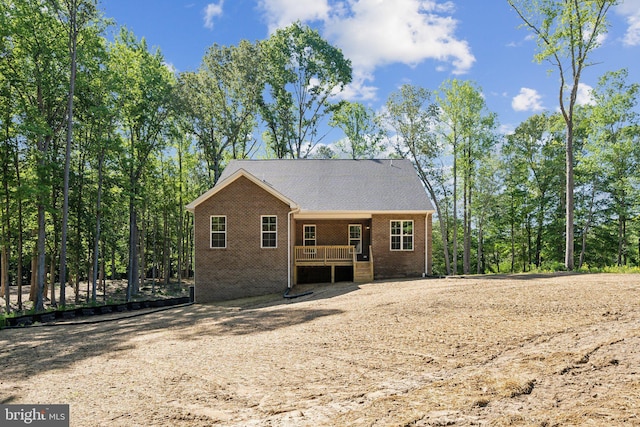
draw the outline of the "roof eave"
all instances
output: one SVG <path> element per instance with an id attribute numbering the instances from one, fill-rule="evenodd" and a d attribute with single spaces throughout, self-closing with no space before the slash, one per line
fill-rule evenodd
<path id="1" fill-rule="evenodd" d="M 308 210 L 302 209 L 293 216 L 298 219 L 305 218 L 323 218 L 330 219 L 337 218 L 364 219 L 370 218 L 374 215 L 418 215 L 435 213 L 435 210 L 353 210 Z"/>
<path id="2" fill-rule="evenodd" d="M 220 181 L 212 188 L 189 204 L 185 206 L 186 210 L 193 213 L 198 205 L 199 205 L 241 177 L 245 177 L 258 186 L 286 204 L 293 210 L 299 209 L 299 206 L 295 202 L 276 190 L 264 181 L 261 180 L 250 173 L 243 169 L 238 169 L 237 171 L 222 181 Z"/>

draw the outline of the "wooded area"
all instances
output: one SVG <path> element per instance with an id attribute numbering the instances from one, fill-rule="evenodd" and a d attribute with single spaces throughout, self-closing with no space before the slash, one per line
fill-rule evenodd
<path id="1" fill-rule="evenodd" d="M 180 281 L 193 275 L 192 218 L 183 207 L 214 184 L 230 158 L 366 158 L 396 156 L 412 159 L 437 212 L 434 227 L 434 273 L 441 274 L 509 272 L 640 265 L 640 127 L 637 116 L 638 84 L 627 81 L 627 70 L 606 71 L 616 64 L 599 64 L 604 71 L 588 105 L 576 105 L 576 93 L 581 71 L 570 61 L 578 59 L 580 68 L 589 65 L 588 55 L 606 29 L 605 15 L 614 1 L 552 1 L 561 11 L 565 2 L 580 7 L 567 16 L 551 11 L 518 9 L 518 2 L 508 1 L 539 38 L 539 61 L 549 60 L 560 71 L 560 111 L 533 115 L 510 133 L 500 133 L 497 115 L 487 109 L 481 89 L 474 81 L 448 80 L 433 89 L 406 85 L 389 96 L 384 111 L 377 112 L 358 102 L 340 101 L 337 96 L 352 80 L 351 62 L 312 29 L 299 23 L 276 31 L 267 40 L 209 47 L 198 70 L 177 73 L 170 69 L 159 50 L 151 51 L 144 40 L 123 28 L 112 38 L 113 27 L 94 0 L 1 0 L 0 5 L 0 234 L 3 311 L 23 310 L 28 304 L 20 299 L 9 304 L 9 284 L 19 287 L 29 283 L 34 307 L 70 303 L 59 283 L 91 282 L 91 298 L 95 301 L 99 279 L 127 279 L 127 299 L 135 295 L 146 280 Z M 346 137 L 339 141 L 326 141 L 326 128 L 340 128 Z M 561 27 L 568 22 L 574 34 Z M 549 46 L 570 46 L 566 51 Z"/>

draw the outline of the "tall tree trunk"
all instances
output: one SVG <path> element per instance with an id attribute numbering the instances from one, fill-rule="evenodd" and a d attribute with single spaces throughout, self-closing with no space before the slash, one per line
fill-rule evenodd
<path id="1" fill-rule="evenodd" d="M 5 195 L 5 208 L 4 221 L 2 225 L 2 235 L 0 239 L 2 246 L 0 260 L 0 293 L 5 297 L 5 312 L 7 315 L 10 311 L 10 288 L 9 265 L 11 234 L 11 224 L 10 217 L 11 209 L 10 205 L 9 176 L 8 172 L 9 166 L 9 158 L 8 153 L 3 153 L 3 184 Z M 8 151 L 8 143 L 7 150 Z"/>
<path id="2" fill-rule="evenodd" d="M 539 210 L 537 217 L 536 232 L 535 255 L 535 264 L 537 268 L 541 268 L 542 240 L 542 236 L 544 228 L 544 204 L 545 192 L 542 192 L 540 196 L 540 204 L 538 208 Z"/>
<path id="3" fill-rule="evenodd" d="M 45 264 L 46 266 L 45 251 L 46 228 L 45 219 L 45 205 L 44 196 L 40 195 L 38 198 L 37 213 L 37 222 L 38 226 L 37 239 L 37 261 L 35 307 L 35 311 L 44 311 Z"/>
<path id="4" fill-rule="evenodd" d="M 55 242 L 53 250 L 50 256 L 49 263 L 49 278 L 47 282 L 50 286 L 50 298 L 52 307 L 57 307 L 55 296 L 55 285 L 56 263 L 56 256 L 58 252 L 57 242 Z"/>
<path id="5" fill-rule="evenodd" d="M 621 266 L 625 264 L 624 255 L 624 251 L 625 247 L 624 243 L 625 237 L 625 218 L 624 214 L 620 214 L 618 218 L 618 227 L 617 236 L 618 240 L 617 249 L 617 266 Z"/>
<path id="6" fill-rule="evenodd" d="M 117 274 L 116 267 L 116 244 L 114 241 L 111 247 L 111 258 L 110 256 L 111 264 L 111 279 L 112 281 L 116 279 Z"/>
<path id="7" fill-rule="evenodd" d="M 435 208 L 439 223 L 443 248 L 445 263 L 446 274 L 450 276 L 451 272 L 448 245 L 448 237 L 446 227 L 446 220 L 442 213 L 438 198 L 432 185 L 421 165 L 416 161 L 415 163 L 418 174 L 428 191 Z"/>
<path id="8" fill-rule="evenodd" d="M 102 260 L 100 274 L 101 285 L 103 293 L 103 302 L 106 302 L 106 262 L 107 264 L 106 256 L 107 244 L 105 239 L 103 239 L 102 242 Z"/>
<path id="9" fill-rule="evenodd" d="M 574 169 L 573 164 L 574 160 L 573 145 L 573 124 L 571 119 L 567 123 L 566 150 L 566 227 L 565 231 L 566 235 L 565 250 L 565 268 L 570 271 L 574 270 Z"/>
<path id="10" fill-rule="evenodd" d="M 515 259 L 516 255 L 515 250 L 515 220 L 512 214 L 511 216 L 511 249 L 511 267 L 510 272 L 513 273 L 515 272 Z M 515 209 L 513 205 L 513 200 L 512 202 L 512 211 L 516 210 Z"/>
<path id="11" fill-rule="evenodd" d="M 65 155 L 63 199 L 63 212 L 61 238 L 60 261 L 60 299 L 63 306 L 65 305 L 66 297 L 66 292 L 65 288 L 67 280 L 66 274 L 67 240 L 69 204 L 69 181 L 71 150 L 73 131 L 73 105 L 75 89 L 76 72 L 77 42 L 78 29 L 77 26 L 77 2 L 73 0 L 68 3 L 69 15 L 69 44 L 71 57 L 70 72 L 70 81 L 68 97 L 67 116 L 67 129 Z"/>
<path id="12" fill-rule="evenodd" d="M 156 289 L 156 282 L 158 270 L 157 257 L 158 250 L 157 237 L 157 230 L 158 226 L 157 221 L 157 215 L 154 215 L 153 222 L 153 249 L 152 272 L 152 294 L 155 295 Z"/>
<path id="13" fill-rule="evenodd" d="M 53 245 L 51 245 L 51 249 L 49 269 L 49 276 L 48 280 L 45 278 L 46 283 L 50 286 L 50 303 L 51 307 L 57 307 L 56 296 L 55 277 L 57 259 L 59 246 L 59 234 L 58 236 L 59 229 L 55 225 L 53 228 Z M 59 224 L 57 213 L 57 199 L 59 192 L 57 187 L 53 184 L 51 198 L 52 196 L 52 209 L 51 220 L 52 224 Z M 47 288 L 45 284 L 45 295 L 47 292 Z"/>
<path id="14" fill-rule="evenodd" d="M 18 310 L 21 311 L 23 308 L 22 291 L 23 259 L 23 223 L 22 200 L 23 199 L 19 191 L 17 195 L 18 215 L 18 226 L 17 230 L 18 234 L 17 249 L 18 253 L 17 274 L 17 281 L 18 285 L 17 292 L 18 292 L 17 301 Z M 20 189 L 22 184 L 19 163 L 19 155 L 17 147 L 14 153 L 14 164 L 16 176 L 16 180 L 17 188 Z"/>
<path id="15" fill-rule="evenodd" d="M 463 222 L 463 274 L 470 274 L 471 256 L 471 203 L 472 183 L 471 142 L 467 141 L 465 150 L 464 151 L 464 163 L 463 204 L 464 217 Z"/>
<path id="16" fill-rule="evenodd" d="M 134 290 L 134 293 L 138 293 L 140 288 L 145 286 L 146 272 L 146 228 L 148 219 L 144 218 L 149 216 L 148 209 L 145 205 L 143 212 L 143 215 L 141 223 L 142 224 L 139 228 L 138 238 L 139 250 L 139 285 L 138 289 Z"/>
<path id="17" fill-rule="evenodd" d="M 579 263 L 578 268 L 582 267 L 584 263 L 586 253 L 587 241 L 587 237 L 593 218 L 595 199 L 597 191 L 595 183 L 592 187 L 592 191 L 589 206 L 589 210 L 586 223 L 582 231 L 581 246 L 581 250 L 579 258 Z"/>
<path id="18" fill-rule="evenodd" d="M 165 205 L 163 212 L 163 271 L 163 276 L 165 288 L 169 283 L 171 273 L 170 260 L 170 249 L 169 228 L 169 224 L 167 208 Z"/>
<path id="19" fill-rule="evenodd" d="M 82 179 L 84 174 L 84 166 L 86 153 L 82 152 L 78 161 L 77 171 L 79 176 L 78 184 L 76 189 L 77 193 L 76 216 L 77 225 L 76 225 L 74 266 L 75 274 L 74 295 L 76 304 L 80 303 L 80 293 L 79 295 L 80 287 L 80 279 L 82 276 L 81 268 L 82 258 L 81 253 L 83 252 L 82 243 L 82 208 L 84 184 L 84 179 Z"/>
<path id="20" fill-rule="evenodd" d="M 486 270 L 486 265 L 484 251 L 484 230 L 485 212 L 483 211 L 479 216 L 477 225 L 478 229 L 477 260 L 477 274 L 484 274 Z"/>
<path id="21" fill-rule="evenodd" d="M 130 301 L 135 290 L 138 286 L 139 267 L 138 260 L 138 247 L 137 224 L 137 220 L 135 206 L 134 204 L 135 196 L 131 193 L 129 204 L 129 253 L 127 279 L 127 291 L 126 300 Z"/>
<path id="22" fill-rule="evenodd" d="M 457 236 L 458 232 L 457 215 L 457 148 L 454 142 L 453 150 L 454 154 L 453 163 L 453 228 L 452 254 L 453 274 L 456 275 L 458 274 L 458 268 L 457 264 L 458 260 L 458 241 Z"/>
<path id="23" fill-rule="evenodd" d="M 96 208 L 96 229 L 94 239 L 93 261 L 94 261 L 92 289 L 92 302 L 96 304 L 97 288 L 97 284 L 99 265 L 99 247 L 101 236 L 101 201 L 103 181 L 103 165 L 105 154 L 103 149 L 100 153 L 98 160 L 98 182 Z"/>
<path id="24" fill-rule="evenodd" d="M 177 249 L 178 253 L 177 268 L 177 274 L 178 284 L 181 285 L 182 281 L 183 257 L 183 242 L 184 220 L 183 185 L 183 173 L 182 150 L 181 145 L 178 151 L 179 181 L 178 209 L 179 213 L 179 223 L 177 241 L 178 245 Z M 235 152 L 235 144 L 233 144 L 234 150 Z"/>
<path id="25" fill-rule="evenodd" d="M 0 280 L 1 284 L 0 289 L 0 294 L 2 294 L 5 299 L 5 314 L 9 314 L 11 310 L 10 303 L 10 287 L 8 270 L 9 268 L 8 256 L 8 252 L 7 245 L 3 245 L 0 254 Z"/>
<path id="26" fill-rule="evenodd" d="M 30 282 L 30 286 L 29 301 L 35 302 L 37 297 L 38 288 L 37 275 L 38 250 L 37 245 L 34 246 L 31 258 L 31 267 Z"/>

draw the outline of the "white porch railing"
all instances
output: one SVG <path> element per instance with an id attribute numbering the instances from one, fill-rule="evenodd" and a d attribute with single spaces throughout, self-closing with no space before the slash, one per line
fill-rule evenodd
<path id="1" fill-rule="evenodd" d="M 295 246 L 295 256 L 294 260 L 296 265 L 329 265 L 333 264 L 350 265 L 355 262 L 355 246 Z"/>

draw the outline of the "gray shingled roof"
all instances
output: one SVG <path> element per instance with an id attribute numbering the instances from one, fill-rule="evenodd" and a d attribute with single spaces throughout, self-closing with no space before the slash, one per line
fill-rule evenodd
<path id="1" fill-rule="evenodd" d="M 226 167 L 218 182 L 222 182 L 237 171 L 242 169 L 271 186 L 275 190 L 293 201 L 304 211 L 432 211 L 433 207 L 410 161 L 397 159 L 389 160 L 348 160 L 336 159 L 324 160 L 298 159 L 296 160 L 233 160 Z"/>

